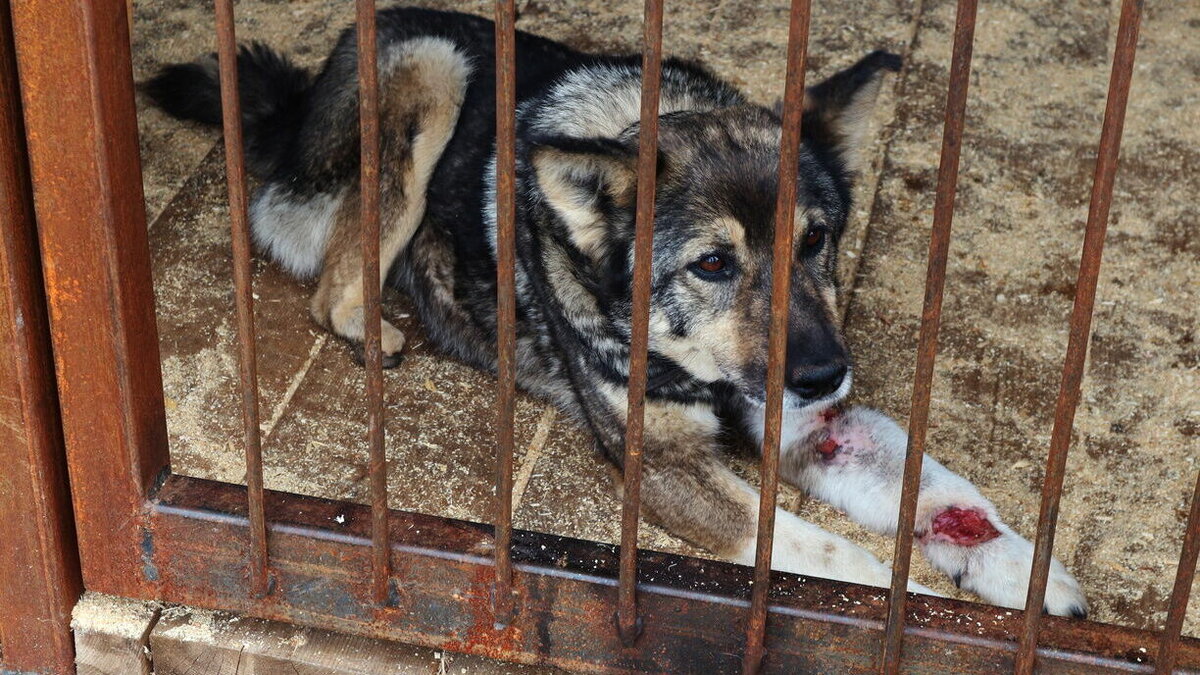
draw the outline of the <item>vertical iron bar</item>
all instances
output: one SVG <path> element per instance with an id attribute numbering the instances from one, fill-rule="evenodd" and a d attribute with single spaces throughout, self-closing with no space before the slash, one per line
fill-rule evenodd
<path id="1" fill-rule="evenodd" d="M 764 643 L 778 484 L 779 455 L 782 426 L 782 413 L 791 271 L 805 74 L 810 20 L 810 0 L 791 0 L 786 78 L 779 165 L 778 190 L 775 208 L 771 306 L 767 394 L 761 465 L 761 487 L 751 605 L 747 626 L 743 674 L 758 673 L 764 654 Z"/>
<path id="2" fill-rule="evenodd" d="M 2 473 L 0 495 L 0 578 L 13 581 L 0 585 L 0 668 L 18 672 L 73 672 L 75 661 L 71 627 L 72 611 L 83 589 L 74 518 L 70 497 L 46 301 L 42 274 L 14 37 L 9 0 L 0 0 L 0 465 Z"/>
<path id="3" fill-rule="evenodd" d="M 125 0 L 89 0 L 85 2 L 10 3 L 32 184 L 44 277 L 61 417 L 84 584 L 90 590 L 138 598 L 159 598 L 161 585 L 146 560 L 146 500 L 169 465 L 158 335 L 147 232 L 129 37 Z"/>
<path id="4" fill-rule="evenodd" d="M 898 673 L 901 660 L 907 586 L 910 569 L 916 511 L 927 430 L 934 364 L 937 352 L 940 321 L 956 193 L 961 143 L 964 125 L 978 0 L 959 0 L 958 4 L 932 228 L 929 246 L 926 282 L 909 423 L 909 438 L 905 461 L 889 601 L 889 609 L 879 671 L 886 674 Z"/>
<path id="5" fill-rule="evenodd" d="M 511 559 L 515 384 L 516 378 L 515 217 L 515 119 L 516 97 L 515 30 L 515 0 L 497 0 L 495 7 L 496 96 L 497 167 L 496 172 L 497 283 L 497 368 L 498 382 L 496 420 L 495 557 L 495 583 L 493 591 L 494 620 L 497 628 L 507 624 L 513 613 L 513 576 Z"/>
<path id="6" fill-rule="evenodd" d="M 388 599 L 389 562 L 387 484 L 385 442 L 381 331 L 380 211 L 380 154 L 379 97 L 376 34 L 375 0 L 357 0 L 357 60 L 359 92 L 359 120 L 361 137 L 360 214 L 363 273 L 364 364 L 366 377 L 368 416 L 369 475 L 372 521 L 372 594 L 375 604 L 384 605 Z"/>
<path id="7" fill-rule="evenodd" d="M 623 467 L 623 493 L 617 623 L 623 645 L 632 646 L 642 631 L 636 600 L 637 566 L 637 546 L 643 454 L 645 392 L 647 384 L 648 332 L 657 164 L 657 141 L 661 76 L 663 0 L 646 0 L 644 4 L 642 74 L 638 156 L 633 279 L 632 284 L 631 333 L 625 448 Z"/>
<path id="8" fill-rule="evenodd" d="M 1143 0 L 1123 0 L 1105 112 L 1094 175 L 1094 179 L 1072 315 L 1043 487 L 1034 558 L 1026 604 L 1023 630 L 1016 660 L 1016 673 L 1031 674 L 1035 666 L 1037 635 L 1043 607 L 1066 462 L 1076 408 L 1079 401 L 1094 302 L 1132 74 Z"/>
<path id="9" fill-rule="evenodd" d="M 1191 587 L 1195 579 L 1198 554 L 1200 554 L 1200 474 L 1198 474 L 1192 498 L 1190 511 L 1185 528 L 1184 537 L 1175 581 L 1169 604 L 1167 620 L 1161 635 L 1159 652 L 1155 663 L 1156 671 L 1159 675 L 1169 675 L 1175 667 L 1182 628 L 1186 614 Z"/>
<path id="10" fill-rule="evenodd" d="M 259 409 L 250 240 L 242 122 L 237 71 L 237 49 L 232 0 L 216 0 L 216 12 L 219 70 L 229 207 L 232 230 L 233 270 L 239 351 L 239 368 L 245 452 L 248 508 L 250 524 L 250 575 L 252 592 L 259 598 L 269 593 L 267 536 L 264 512 L 263 474 L 259 419 Z"/>

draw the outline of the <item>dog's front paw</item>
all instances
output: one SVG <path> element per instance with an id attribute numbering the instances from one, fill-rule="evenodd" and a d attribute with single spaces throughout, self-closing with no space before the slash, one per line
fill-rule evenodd
<path id="1" fill-rule="evenodd" d="M 400 365 L 403 357 L 402 351 L 405 344 L 405 335 L 386 320 L 381 320 L 381 329 L 382 368 L 387 369 L 395 368 Z M 361 365 L 365 365 L 365 345 L 360 341 L 352 341 L 356 360 Z"/>
<path id="2" fill-rule="evenodd" d="M 382 353 L 382 368 L 389 369 L 397 367 L 402 361 L 405 338 L 404 334 L 387 321 L 382 319 L 380 342 Z M 365 365 L 365 347 L 363 334 L 362 311 L 361 306 L 351 321 L 333 324 L 333 329 L 336 334 L 346 340 L 351 347 L 356 362 L 360 365 Z"/>
<path id="3" fill-rule="evenodd" d="M 949 574 L 959 587 L 976 594 L 986 602 L 1000 606 L 1018 609 L 1024 608 L 1032 566 L 1034 548 L 1032 544 L 1001 523 L 994 528 L 995 535 L 977 543 L 957 541 L 926 535 L 922 541 L 925 554 L 934 565 Z M 1052 559 L 1043 609 L 1050 614 L 1083 618 L 1087 616 L 1087 602 L 1077 581 L 1057 559 Z"/>
<path id="4" fill-rule="evenodd" d="M 1044 610 L 1051 614 L 1062 616 L 1069 616 L 1082 619 L 1087 618 L 1088 610 L 1086 599 L 1079 584 L 1072 574 L 1056 559 L 1052 559 L 1044 603 Z"/>
<path id="5" fill-rule="evenodd" d="M 386 346 L 382 353 L 382 359 L 381 364 L 383 369 L 392 369 L 398 367 L 401 363 L 403 359 L 403 352 L 399 349 L 389 352 Z M 366 362 L 365 353 L 365 345 L 360 342 L 352 342 L 351 345 L 355 361 L 360 366 L 365 366 Z"/>

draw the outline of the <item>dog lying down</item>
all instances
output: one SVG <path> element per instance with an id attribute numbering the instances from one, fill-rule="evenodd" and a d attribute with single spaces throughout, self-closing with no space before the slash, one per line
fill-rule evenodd
<path id="1" fill-rule="evenodd" d="M 759 493 L 721 462 L 730 429 L 762 442 L 777 175 L 782 122 L 775 111 L 757 104 L 697 63 L 666 58 L 662 75 L 642 501 L 644 515 L 674 534 L 735 562 L 753 564 Z M 641 77 L 641 57 L 585 53 L 521 31 L 517 36 L 517 378 L 520 387 L 559 406 L 591 431 L 601 452 L 618 468 L 623 460 L 630 334 L 630 293 Z M 441 350 L 487 372 L 496 369 L 495 97 L 493 23 L 472 15 L 397 7 L 378 13 L 381 155 L 381 280 L 409 294 L 431 339 Z M 877 51 L 806 91 L 787 338 L 783 477 L 879 532 L 894 531 L 906 437 L 892 421 L 867 409 L 837 407 L 851 390 L 851 358 L 837 319 L 837 250 L 868 138 L 870 113 L 884 73 L 900 69 L 900 57 Z M 261 44 L 241 49 L 238 68 L 248 166 L 259 182 L 250 207 L 252 233 L 260 251 L 299 278 L 320 278 L 309 309 L 316 322 L 361 351 L 364 330 L 359 212 L 359 135 L 355 31 L 346 29 L 318 73 L 309 73 Z M 970 483 L 927 457 L 921 481 L 917 527 L 919 547 L 938 569 L 988 602 L 1013 608 L 1024 605 L 1033 546 L 1002 523 L 995 509 Z M 889 585 L 889 569 L 864 549 L 780 509 L 777 513 L 774 566 L 780 570 L 880 586 Z M 217 62 L 212 56 L 165 67 L 144 89 L 157 105 L 178 118 L 219 126 L 221 117 Z M 1044 609 L 1082 617 L 1087 606 L 1074 578 L 1055 560 Z M 386 366 L 398 366 L 405 337 L 386 321 L 381 325 Z"/>

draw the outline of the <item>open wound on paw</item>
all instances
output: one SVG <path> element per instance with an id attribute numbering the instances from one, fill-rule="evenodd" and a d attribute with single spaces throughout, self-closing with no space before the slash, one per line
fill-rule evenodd
<path id="1" fill-rule="evenodd" d="M 820 424 L 825 428 L 820 431 L 814 449 L 821 456 L 827 459 L 833 458 L 845 443 L 833 434 L 833 422 L 841 416 L 842 411 L 837 405 L 824 410 L 818 414 Z"/>
<path id="2" fill-rule="evenodd" d="M 971 547 L 999 537 L 1000 533 L 980 509 L 951 507 L 935 515 L 933 519 L 928 540 L 949 543 L 960 546 Z"/>

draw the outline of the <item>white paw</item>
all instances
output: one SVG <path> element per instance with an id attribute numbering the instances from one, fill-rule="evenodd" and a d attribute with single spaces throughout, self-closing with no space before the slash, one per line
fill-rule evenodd
<path id="1" fill-rule="evenodd" d="M 931 541 L 923 545 L 925 554 L 935 566 L 949 574 L 959 587 L 976 594 L 988 603 L 1009 608 L 1024 609 L 1034 553 L 1033 544 L 1001 524 L 999 537 L 973 546 L 963 546 L 940 541 Z M 1052 559 L 1043 609 L 1051 614 L 1084 618 L 1087 614 L 1087 602 L 1077 581 L 1057 559 Z"/>

